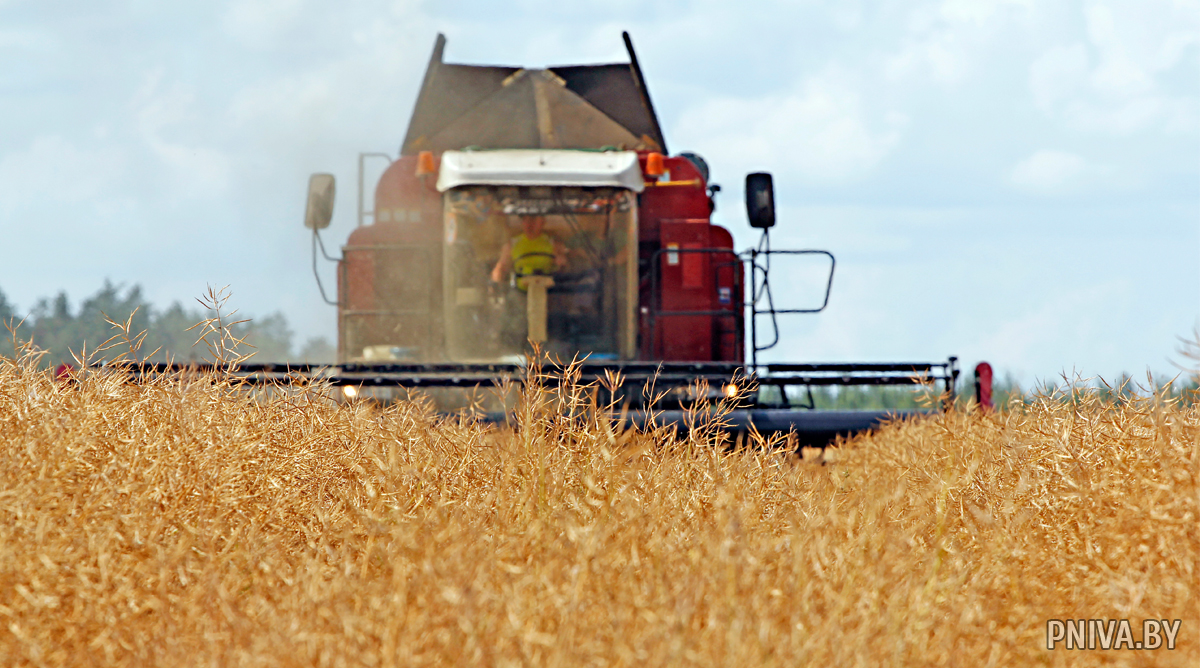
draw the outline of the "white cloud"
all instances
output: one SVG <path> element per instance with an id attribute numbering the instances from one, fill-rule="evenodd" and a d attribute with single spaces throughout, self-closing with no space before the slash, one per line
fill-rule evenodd
<path id="1" fill-rule="evenodd" d="M 754 99 L 714 98 L 686 111 L 676 125 L 676 133 L 699 146 L 701 137 L 708 153 L 721 163 L 744 166 L 748 169 L 767 167 L 793 171 L 805 181 L 816 184 L 837 184 L 855 180 L 870 172 L 899 142 L 904 119 L 903 115 L 887 114 L 881 122 L 872 123 L 857 92 L 833 75 L 809 79 L 793 92 Z"/>
<path id="2" fill-rule="evenodd" d="M 1092 170 L 1086 160 L 1075 154 L 1053 150 L 1039 150 L 1012 168 L 1009 179 L 1012 184 L 1022 190 L 1039 194 L 1059 194 L 1079 188 Z"/>
<path id="3" fill-rule="evenodd" d="M 1002 316 L 972 347 L 1005 368 L 1021 371 L 1037 369 L 1041 379 L 1053 381 L 1057 375 L 1073 367 L 1080 366 L 1093 372 L 1099 371 L 1095 363 L 1096 359 L 1121 359 L 1121 331 L 1113 327 L 1113 322 L 1124 322 L 1131 309 L 1131 286 L 1124 280 L 1098 282 L 1074 288 L 1060 285 L 1054 289 L 1026 295 L 1026 308 L 1007 317 Z M 1070 342 L 1088 342 L 1086 352 Z M 1102 369 L 1111 374 L 1115 369 Z M 1156 359 L 1144 363 L 1157 363 Z"/>
<path id="4" fill-rule="evenodd" d="M 55 45 L 57 41 L 45 32 L 37 30 L 8 29 L 0 29 L 0 49 L 27 50 L 39 49 L 44 50 Z"/>
<path id="5" fill-rule="evenodd" d="M 917 73 L 927 71 L 934 80 L 945 83 L 953 83 L 961 80 L 968 70 L 968 64 L 964 54 L 960 53 L 956 45 L 947 40 L 946 36 L 938 36 L 908 45 L 890 59 L 884 66 L 890 80 L 897 81 L 905 79 Z"/>
<path id="6" fill-rule="evenodd" d="M 258 124 L 269 125 L 294 137 L 297 131 L 328 124 L 338 100 L 333 89 L 334 81 L 337 77 L 334 72 L 324 70 L 281 79 L 257 86 L 249 86 L 240 90 L 230 106 L 231 118 L 239 127 L 252 127 Z"/>
<path id="7" fill-rule="evenodd" d="M 126 161 L 117 151 L 83 148 L 59 135 L 45 135 L 34 138 L 26 148 L 0 156 L 0 210 L 10 215 L 15 212 L 42 209 L 56 212 L 56 217 L 66 214 L 61 205 L 89 201 L 103 197 L 124 171 Z"/>
<path id="8" fill-rule="evenodd" d="M 1075 96 L 1086 79 L 1088 71 L 1088 57 L 1086 47 L 1081 42 L 1066 46 L 1059 45 L 1051 48 L 1034 60 L 1030 67 L 1030 88 L 1035 102 L 1042 111 L 1052 113 L 1056 106 L 1065 99 Z"/>
<path id="9" fill-rule="evenodd" d="M 1027 9 L 1033 4 L 1031 0 L 943 0 L 939 8 L 940 13 L 946 20 L 962 23 L 981 25 L 995 20 L 997 13 L 1015 8 Z"/>
<path id="10" fill-rule="evenodd" d="M 1088 33 L 1092 43 L 1101 53 L 1101 61 L 1091 74 L 1090 79 L 1094 88 L 1103 93 L 1119 95 L 1143 94 L 1152 90 L 1154 85 L 1145 59 L 1135 59 L 1115 24 L 1116 18 L 1110 7 L 1102 5 L 1093 5 L 1085 10 Z"/>
<path id="11" fill-rule="evenodd" d="M 192 136 L 190 141 L 176 139 L 180 134 L 202 134 L 203 130 L 194 92 L 177 83 L 164 90 L 165 71 L 161 68 L 148 73 L 143 85 L 134 95 L 131 104 L 136 130 L 145 144 L 159 160 L 176 192 L 186 197 L 209 198 L 219 196 L 227 190 L 232 176 L 232 166 L 228 157 L 221 149 L 207 145 Z"/>
<path id="12" fill-rule="evenodd" d="M 1108 0 L 1085 4 L 1086 32 L 1098 55 L 1099 62 L 1092 81 L 1102 91 L 1119 94 L 1126 94 L 1146 92 L 1155 87 L 1154 76 L 1179 64 L 1188 50 L 1200 43 L 1200 3 L 1168 0 Z"/>
<path id="13" fill-rule="evenodd" d="M 1200 123 L 1194 85 L 1180 90 L 1170 79 L 1176 69 L 1195 64 L 1185 58 L 1200 45 L 1200 3 L 1188 1 L 1150 0 L 1117 0 L 1108 2 L 1089 2 L 1081 8 L 1086 41 L 1050 47 L 1029 66 L 1029 86 L 1039 110 L 1077 130 L 1122 134 L 1160 128 L 1170 132 L 1195 132 Z"/>
<path id="14" fill-rule="evenodd" d="M 277 37 L 293 26 L 299 17 L 303 4 L 303 0 L 234 0 L 226 9 L 221 22 L 225 32 L 247 46 L 261 48 L 270 45 Z"/>
<path id="15" fill-rule="evenodd" d="M 1029 0 L 944 0 L 939 3 L 914 3 L 910 10 L 902 44 L 884 60 L 884 72 L 889 80 L 898 82 L 926 76 L 941 84 L 957 84 L 965 81 L 978 62 L 985 57 L 990 46 L 1010 23 L 1030 6 Z"/>

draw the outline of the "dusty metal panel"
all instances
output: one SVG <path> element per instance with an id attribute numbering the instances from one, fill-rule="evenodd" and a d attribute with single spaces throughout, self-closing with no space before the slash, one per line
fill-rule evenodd
<path id="1" fill-rule="evenodd" d="M 550 70 L 523 70 L 519 68 L 449 64 L 441 62 L 446 38 L 438 36 L 400 154 L 409 155 L 426 149 L 437 152 L 474 146 L 482 148 L 598 148 L 606 146 L 665 150 L 665 144 L 636 63 L 554 67 Z"/>
<path id="2" fill-rule="evenodd" d="M 665 143 L 654 119 L 648 114 L 628 63 L 601 65 L 571 66 L 557 66 L 549 68 L 564 80 L 567 88 L 578 95 L 638 137 L 646 136 L 656 144 L 653 148 L 661 150 Z"/>
<path id="3" fill-rule="evenodd" d="M 552 73 L 543 71 L 542 76 L 534 77 L 535 97 L 545 114 L 539 120 L 539 125 L 543 130 L 541 138 L 542 146 L 548 148 L 599 148 L 610 146 L 625 149 L 650 148 L 634 134 L 578 95 L 566 88 Z"/>
<path id="4" fill-rule="evenodd" d="M 520 76 L 503 86 L 499 87 L 417 146 L 418 150 L 430 150 L 436 152 L 461 149 L 470 146 L 487 149 L 506 148 L 540 148 L 537 124 L 537 117 L 532 82 L 528 77 Z"/>
<path id="5" fill-rule="evenodd" d="M 485 149 L 518 148 L 600 148 L 608 146 L 630 149 L 643 147 L 643 141 L 564 86 L 552 73 L 542 70 L 522 70 L 512 74 L 504 85 L 444 128 L 416 146 L 421 150 L 443 151 L 474 147 Z"/>
<path id="6" fill-rule="evenodd" d="M 502 66 L 479 66 L 442 63 L 442 57 L 446 41 L 444 36 L 439 34 L 434 47 L 401 150 L 402 155 L 415 154 L 422 150 L 432 150 L 427 146 L 429 137 L 435 135 L 483 100 L 502 88 L 503 82 L 521 68 Z"/>

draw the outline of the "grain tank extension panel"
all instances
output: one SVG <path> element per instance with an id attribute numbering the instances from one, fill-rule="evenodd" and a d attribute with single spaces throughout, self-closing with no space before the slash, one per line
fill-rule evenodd
<path id="1" fill-rule="evenodd" d="M 584 149 L 604 148 L 666 150 L 662 132 L 645 88 L 631 42 L 625 37 L 631 62 L 622 64 L 559 66 L 541 70 L 514 67 L 449 64 L 442 61 L 446 38 L 438 35 L 400 154 L 413 155 L 423 151 L 440 152 L 474 147 L 486 149 L 543 148 Z"/>

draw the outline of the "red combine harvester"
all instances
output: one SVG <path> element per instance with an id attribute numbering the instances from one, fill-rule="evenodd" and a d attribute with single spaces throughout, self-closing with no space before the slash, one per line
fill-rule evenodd
<path id="1" fill-rule="evenodd" d="M 710 222 L 719 186 L 710 183 L 707 163 L 694 153 L 670 156 L 627 32 L 628 63 L 530 69 L 443 63 L 444 37 L 438 36 L 399 157 L 370 152 L 359 155 L 358 223 L 337 259 L 329 256 L 318 233 L 332 219 L 334 177 L 319 173 L 311 178 L 305 224 L 312 230 L 314 275 L 319 252 L 337 264 L 336 298 L 323 297 L 338 308 L 338 365 L 322 373 L 351 396 L 395 388 L 473 387 L 524 376 L 534 346 L 558 361 L 582 358 L 584 380 L 619 371 L 629 389 L 622 397 L 633 423 L 643 424 L 650 408 L 641 389 L 648 381 L 666 395 L 654 406 L 658 421 L 680 421 L 701 380 L 716 392 L 734 392 L 736 383 L 753 382 L 758 392 L 732 415 L 733 428 L 794 432 L 801 441 L 823 444 L 835 434 L 869 429 L 894 411 L 821 411 L 813 409 L 811 386 L 939 384 L 952 399 L 959 370 L 954 357 L 939 363 L 760 364 L 758 355 L 779 343 L 778 316 L 823 311 L 829 300 L 836 259 L 825 250 L 776 250 L 768 244 L 775 217 L 771 175 L 759 172 L 745 177 L 749 223 L 763 232 L 758 247 L 738 252 L 729 231 Z M 811 308 L 774 308 L 770 283 L 772 264 L 801 258 L 827 263 L 829 275 Z M 364 201 L 364 171 L 370 160 L 388 160 L 369 210 Z M 260 364 L 246 371 L 268 375 L 280 370 Z M 808 402 L 796 402 L 806 387 Z"/>

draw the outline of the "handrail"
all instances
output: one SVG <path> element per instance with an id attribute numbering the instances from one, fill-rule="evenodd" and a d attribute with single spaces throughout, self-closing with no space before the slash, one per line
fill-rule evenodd
<path id="1" fill-rule="evenodd" d="M 777 315 L 818 313 L 826 309 L 830 300 L 833 278 L 836 268 L 836 259 L 830 251 L 809 249 L 795 250 L 773 250 L 768 248 L 755 248 L 739 253 L 730 248 L 660 248 L 651 255 L 650 262 L 652 306 L 649 311 L 651 337 L 656 339 L 659 318 L 679 316 L 706 316 L 727 317 L 735 314 L 738 307 L 733 305 L 728 309 L 674 310 L 662 310 L 662 297 L 659 287 L 662 254 L 688 254 L 727 255 L 735 259 L 728 266 L 738 263 L 743 265 L 743 275 L 736 278 L 733 288 L 741 294 L 741 309 L 749 309 L 750 330 L 750 363 L 757 367 L 757 354 L 778 344 L 780 337 Z M 801 309 L 775 309 L 769 283 L 770 257 L 775 255 L 823 255 L 830 259 L 830 267 L 820 307 Z M 770 315 L 775 338 L 768 345 L 760 346 L 758 340 L 757 319 L 759 315 Z M 747 296 L 744 275 L 748 267 L 750 275 L 750 290 Z M 767 308 L 760 308 L 759 303 L 765 298 L 767 302 Z M 759 262 L 764 257 L 766 262 Z"/>
<path id="2" fill-rule="evenodd" d="M 831 293 L 833 279 L 836 268 L 836 258 L 831 252 L 823 250 L 771 250 L 768 245 L 764 248 L 753 248 L 743 254 L 748 255 L 752 274 L 751 280 L 752 290 L 750 303 L 751 311 L 751 362 L 757 365 L 757 354 L 762 351 L 769 350 L 779 343 L 780 335 L 777 316 L 781 314 L 808 314 L 821 312 L 827 308 Z M 770 259 L 772 255 L 824 255 L 830 259 L 830 266 L 823 299 L 819 307 L 808 309 L 775 309 L 769 281 Z M 759 314 L 770 315 L 773 332 L 773 340 L 768 345 L 758 346 L 757 318 Z M 765 295 L 768 307 L 764 310 L 758 308 L 759 302 Z M 760 264 L 759 256 L 767 258 L 765 264 Z M 761 285 L 758 279 L 760 272 L 762 277 Z M 764 240 L 768 236 L 764 232 Z"/>
<path id="3" fill-rule="evenodd" d="M 371 215 L 374 223 L 375 210 L 365 211 L 365 193 L 364 191 L 365 185 L 364 181 L 365 163 L 366 158 L 382 158 L 387 160 L 390 166 L 393 160 L 390 154 L 378 152 L 360 152 L 358 156 L 358 170 L 357 181 L 358 189 L 357 193 L 358 197 L 357 204 L 357 226 L 362 226 L 366 215 Z"/>

